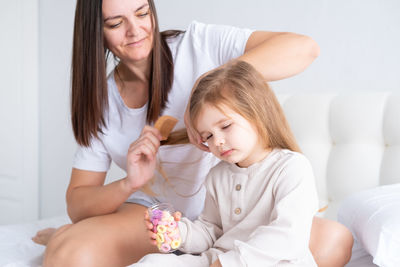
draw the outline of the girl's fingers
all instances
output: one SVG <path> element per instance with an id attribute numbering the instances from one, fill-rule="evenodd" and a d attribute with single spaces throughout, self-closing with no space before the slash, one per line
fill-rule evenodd
<path id="1" fill-rule="evenodd" d="M 150 238 L 150 239 L 155 241 L 157 237 L 157 235 L 153 232 L 149 230 L 148 233 L 148 234 Z"/>
<path id="2" fill-rule="evenodd" d="M 152 245 L 157 245 L 157 243 L 155 233 L 154 233 L 150 231 L 149 232 L 149 236 L 150 240 L 149 240 Z"/>
<path id="3" fill-rule="evenodd" d="M 145 221 L 146 227 L 147 225 L 148 230 L 152 230 L 153 228 L 153 224 L 151 223 L 148 211 L 146 210 L 144 215 Z"/>
<path id="4" fill-rule="evenodd" d="M 208 147 L 202 143 L 200 135 L 199 135 L 196 130 L 195 132 L 192 128 L 189 135 L 189 133 L 188 132 L 190 142 L 200 149 L 204 151 L 208 152 L 210 151 Z"/>
<path id="5" fill-rule="evenodd" d="M 175 220 L 176 221 L 180 221 L 182 215 L 181 212 L 177 211 L 173 214 L 173 216 Z"/>
<path id="6" fill-rule="evenodd" d="M 185 120 L 187 131 L 188 136 L 190 143 L 194 145 L 200 149 L 204 151 L 209 152 L 210 151 L 208 147 L 202 143 L 200 135 L 198 133 L 193 127 L 189 121 L 190 120 Z"/>

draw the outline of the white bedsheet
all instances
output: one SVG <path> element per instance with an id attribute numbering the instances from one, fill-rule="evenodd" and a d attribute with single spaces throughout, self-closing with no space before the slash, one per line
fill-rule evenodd
<path id="1" fill-rule="evenodd" d="M 39 220 L 34 222 L 21 224 L 5 225 L 0 225 L 0 267 L 41 267 L 42 257 L 45 247 L 34 243 L 31 239 L 36 233 L 40 229 L 48 227 L 57 227 L 70 222 L 67 216 L 59 217 L 43 220 Z"/>
<path id="2" fill-rule="evenodd" d="M 372 256 L 368 254 L 364 248 L 356 241 L 355 242 L 352 251 L 352 257 L 350 261 L 345 267 L 375 267 L 378 266 L 374 264 Z"/>
<path id="3" fill-rule="evenodd" d="M 31 237 L 39 230 L 48 227 L 57 227 L 70 222 L 67 216 L 62 217 L 57 217 L 33 222 L 29 223 L 9 225 L 0 225 L 0 267 L 40 267 L 44 250 L 44 246 L 38 245 L 31 241 Z M 351 262 L 345 267 L 377 267 L 372 262 L 372 257 L 367 254 L 362 248 L 355 244 L 353 251 L 353 256 Z"/>

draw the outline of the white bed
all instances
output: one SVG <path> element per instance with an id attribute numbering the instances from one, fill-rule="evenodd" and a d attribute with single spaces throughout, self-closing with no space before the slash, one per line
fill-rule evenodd
<path id="1" fill-rule="evenodd" d="M 328 207 L 320 216 L 336 220 L 339 208 L 344 201 L 345 205 L 341 206 L 339 220 L 348 226 L 355 236 L 356 242 L 353 249 L 353 256 L 351 262 L 346 266 L 355 267 L 377 266 L 373 264 L 377 244 L 367 242 L 378 242 L 372 238 L 365 238 L 357 230 L 359 226 L 353 216 L 353 220 L 348 220 L 357 211 L 361 211 L 360 219 L 368 221 L 370 213 L 375 215 L 380 206 L 372 206 L 366 199 L 382 191 L 367 191 L 371 189 L 376 190 L 384 185 L 400 183 L 400 121 L 397 117 L 400 113 L 400 96 L 389 93 L 358 93 L 348 94 L 278 95 L 290 124 L 303 151 L 313 165 L 321 207 Z M 34 244 L 30 239 L 37 230 L 46 227 L 55 227 L 68 222 L 67 216 L 24 224 L 0 226 L 0 266 L 39 266 L 44 248 Z M 395 265 L 391 263 L 380 265 L 387 267 L 400 266 L 400 260 L 394 259 Z M 375 224 L 374 232 L 380 231 L 379 225 Z M 393 201 L 383 197 L 380 201 Z M 395 237 L 400 241 L 399 231 Z M 363 191 L 372 193 L 356 193 Z M 396 205 L 399 212 L 400 206 Z"/>
<path id="2" fill-rule="evenodd" d="M 9 225 L 4 225 L 0 226 L 0 267 L 36 267 L 41 266 L 42 257 L 44 250 L 44 246 L 35 244 L 31 239 L 36 233 L 40 229 L 48 227 L 56 227 L 70 222 L 67 216 L 59 217 L 36 221 L 29 223 Z"/>

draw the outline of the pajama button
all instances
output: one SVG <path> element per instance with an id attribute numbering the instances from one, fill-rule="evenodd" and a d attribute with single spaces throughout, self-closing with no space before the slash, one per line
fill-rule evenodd
<path id="1" fill-rule="evenodd" d="M 235 191 L 240 191 L 241 189 L 241 185 L 239 184 L 237 184 L 235 188 L 237 190 Z"/>
<path id="2" fill-rule="evenodd" d="M 239 208 L 237 208 L 234 210 L 235 214 L 239 215 L 241 213 L 241 209 Z"/>

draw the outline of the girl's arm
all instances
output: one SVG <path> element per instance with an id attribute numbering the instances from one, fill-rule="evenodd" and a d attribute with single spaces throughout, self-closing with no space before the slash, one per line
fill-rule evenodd
<path id="1" fill-rule="evenodd" d="M 265 77 L 266 81 L 274 81 L 290 77 L 299 73 L 307 68 L 319 54 L 319 45 L 312 39 L 310 37 L 293 33 L 273 32 L 256 31 L 251 34 L 246 44 L 245 53 L 238 58 L 251 64 Z"/>
<path id="2" fill-rule="evenodd" d="M 190 253 L 201 253 L 212 247 L 217 239 L 223 234 L 222 227 L 221 218 L 218 206 L 214 196 L 215 196 L 214 191 L 210 186 L 211 175 L 209 174 L 206 180 L 206 185 L 207 191 L 203 210 L 198 219 L 193 222 L 186 218 L 183 218 L 179 223 L 179 229 L 181 233 L 182 241 L 182 247 L 180 250 Z"/>
<path id="3" fill-rule="evenodd" d="M 138 190 L 144 185 L 153 177 L 156 163 L 156 154 L 160 144 L 161 135 L 157 129 L 149 126 L 145 126 L 139 138 L 130 145 L 127 156 L 127 177 L 106 185 L 104 185 L 106 176 L 106 172 L 98 172 L 75 169 L 72 170 L 71 179 L 67 191 L 67 211 L 73 223 L 89 217 L 113 213 L 123 204 L 132 193 Z"/>

